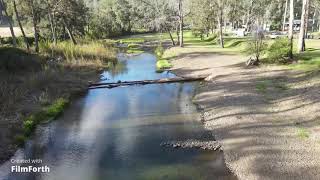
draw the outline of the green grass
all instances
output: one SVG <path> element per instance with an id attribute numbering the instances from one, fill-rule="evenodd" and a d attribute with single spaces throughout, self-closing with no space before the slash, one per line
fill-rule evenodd
<path id="1" fill-rule="evenodd" d="M 314 39 L 312 40 L 308 40 L 306 41 L 307 51 L 306 51 L 301 54 L 297 54 L 296 57 L 298 61 L 298 63 L 289 65 L 289 66 L 291 69 L 300 70 L 308 72 L 320 71 L 320 40 L 316 40 Z"/>
<path id="2" fill-rule="evenodd" d="M 297 129 L 297 136 L 302 139 L 306 139 L 310 137 L 310 132 L 305 128 L 300 127 L 300 128 Z"/>
<path id="3" fill-rule="evenodd" d="M 145 51 L 135 48 L 130 48 L 132 49 L 128 49 L 127 52 L 129 54 L 139 54 L 144 52 Z"/>
<path id="4" fill-rule="evenodd" d="M 298 55 L 297 60 L 298 58 L 298 63 L 289 65 L 290 68 L 299 70 L 308 71 L 306 72 L 315 71 L 319 71 L 320 69 L 320 49 L 318 50 L 316 50 L 312 51 L 308 50 L 300 55 Z M 319 42 L 320 44 L 320 41 Z"/>
<path id="5" fill-rule="evenodd" d="M 21 146 L 27 138 L 28 137 L 30 136 L 37 126 L 39 124 L 46 121 L 50 121 L 55 119 L 62 114 L 62 113 L 66 107 L 69 103 L 69 100 L 63 98 L 59 98 L 51 105 L 45 108 L 41 111 L 32 115 L 29 116 L 24 120 L 23 125 L 23 135 L 18 135 L 15 137 L 16 139 L 17 144 Z"/>
<path id="6" fill-rule="evenodd" d="M 145 52 L 141 49 L 141 45 L 140 44 L 132 43 L 127 45 L 129 46 L 128 47 L 126 51 L 128 54 L 139 54 Z"/>
<path id="7" fill-rule="evenodd" d="M 158 60 L 156 65 L 158 70 L 163 70 L 172 68 L 173 66 L 168 60 L 162 59 L 160 60 Z"/>

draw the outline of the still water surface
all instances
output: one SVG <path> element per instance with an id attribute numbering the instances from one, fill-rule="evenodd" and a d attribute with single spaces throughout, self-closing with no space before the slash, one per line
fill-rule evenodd
<path id="1" fill-rule="evenodd" d="M 12 164 L 8 162 L 0 168 L 0 179 L 19 180 L 122 180 L 181 179 L 185 180 L 192 179 L 198 180 L 203 179 L 235 179 L 228 171 L 224 164 L 223 155 L 219 152 L 207 152 L 193 149 L 189 150 L 164 148 L 159 145 L 167 141 L 194 139 L 201 140 L 208 140 L 208 134 L 197 120 L 199 116 L 195 107 L 191 101 L 196 83 L 177 83 L 175 84 L 167 84 L 123 87 L 111 89 L 104 89 L 90 90 L 87 95 L 74 103 L 59 120 L 38 128 L 33 138 L 27 142 L 25 149 L 19 150 L 13 158 L 18 159 L 42 159 L 42 164 L 50 167 L 51 173 L 35 174 L 24 174 L 8 173 Z M 119 63 L 110 71 L 103 73 L 101 79 L 106 82 L 112 82 L 132 80 L 157 79 L 168 77 L 174 77 L 174 75 L 166 72 L 162 73 L 155 73 L 155 65 L 156 57 L 151 54 L 145 53 L 137 56 L 127 57 L 119 54 Z"/>

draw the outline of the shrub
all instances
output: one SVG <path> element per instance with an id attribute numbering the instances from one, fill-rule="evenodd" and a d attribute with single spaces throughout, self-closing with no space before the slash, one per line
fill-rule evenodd
<path id="1" fill-rule="evenodd" d="M 67 100 L 63 98 L 60 98 L 56 100 L 53 105 L 52 105 L 46 109 L 46 113 L 49 118 L 55 118 L 60 115 L 68 104 L 68 100 Z"/>
<path id="2" fill-rule="evenodd" d="M 27 136 L 31 134 L 31 133 L 34 129 L 36 125 L 34 121 L 34 116 L 31 116 L 25 120 L 23 124 L 24 130 L 24 131 Z"/>
<path id="3" fill-rule="evenodd" d="M 281 39 L 276 39 L 268 49 L 267 51 L 268 57 L 266 60 L 267 62 L 274 63 L 287 63 L 289 58 L 288 59 L 290 48 L 290 43 L 288 39 L 286 38 L 279 38 Z"/>
<path id="4" fill-rule="evenodd" d="M 163 70 L 167 69 L 172 68 L 172 64 L 167 60 L 160 60 L 158 61 L 157 62 L 157 69 L 159 70 Z"/>
<path id="5" fill-rule="evenodd" d="M 245 48 L 244 52 L 249 55 L 253 56 L 255 61 L 259 62 L 260 61 L 260 57 L 264 54 L 265 54 L 266 48 L 267 50 L 267 45 L 264 40 L 264 35 L 262 31 L 257 30 L 254 34 L 253 39 L 248 41 L 248 42 Z"/>
<path id="6" fill-rule="evenodd" d="M 68 104 L 69 102 L 68 100 L 63 98 L 58 98 L 53 104 L 39 112 L 26 118 L 23 124 L 25 136 L 29 136 L 33 131 L 39 123 L 57 118 L 63 111 Z"/>
<path id="7" fill-rule="evenodd" d="M 165 50 L 164 49 L 160 43 L 156 49 L 155 50 L 155 54 L 158 55 L 156 56 L 161 58 L 163 55 Z"/>

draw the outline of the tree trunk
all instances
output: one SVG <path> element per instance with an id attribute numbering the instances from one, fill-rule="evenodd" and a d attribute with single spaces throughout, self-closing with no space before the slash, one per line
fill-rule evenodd
<path id="1" fill-rule="evenodd" d="M 249 28 L 250 19 L 252 11 L 253 4 L 253 0 L 251 0 L 250 3 L 250 8 L 249 6 L 247 14 L 246 27 L 247 31 L 251 30 Z"/>
<path id="2" fill-rule="evenodd" d="M 288 4 L 288 0 L 286 0 L 285 5 L 285 9 L 283 18 L 282 31 L 285 31 L 286 22 L 287 16 Z"/>
<path id="3" fill-rule="evenodd" d="M 34 17 L 36 15 L 33 15 L 33 26 L 34 31 L 35 45 L 35 51 L 38 52 L 39 52 L 39 37 L 38 30 L 37 26 L 36 17 Z"/>
<path id="4" fill-rule="evenodd" d="M 180 47 L 183 47 L 184 45 L 183 25 L 184 21 L 183 23 L 184 19 L 183 21 L 184 16 L 183 18 L 182 0 L 179 0 L 179 33 L 180 31 L 179 36 L 180 36 L 179 41 L 180 39 L 179 43 Z"/>
<path id="5" fill-rule="evenodd" d="M 11 33 L 13 46 L 16 47 L 17 45 L 16 37 L 14 32 L 12 19 L 13 18 L 9 17 L 9 15 L 6 8 L 7 8 L 6 5 L 3 0 L 1 0 L 0 3 L 1 8 L 0 9 L 2 9 L 4 12 L 7 20 L 8 20 L 10 31 Z"/>
<path id="6" fill-rule="evenodd" d="M 178 44 L 180 44 L 180 40 L 179 29 L 179 24 L 176 29 L 177 41 Z"/>
<path id="7" fill-rule="evenodd" d="M 71 30 L 65 22 L 64 18 L 63 21 L 63 22 L 66 30 L 69 36 L 69 37 L 74 45 L 78 44 L 77 43 L 73 35 Z"/>
<path id="8" fill-rule="evenodd" d="M 300 53 L 304 51 L 305 47 L 305 42 L 306 26 L 308 15 L 309 0 L 303 0 L 302 13 L 301 20 L 301 24 L 299 37 L 298 44 L 298 52 Z"/>
<path id="9" fill-rule="evenodd" d="M 218 8 L 220 9 L 219 12 L 220 10 L 218 18 L 219 32 L 220 45 L 223 49 L 224 48 L 224 44 L 223 31 L 222 27 L 223 21 L 223 7 Z"/>
<path id="10" fill-rule="evenodd" d="M 26 45 L 27 50 L 30 50 L 30 48 L 27 37 L 26 36 L 25 32 L 22 25 L 19 14 L 17 8 L 16 4 L 16 0 L 13 0 L 13 5 L 17 20 L 21 31 Z"/>
<path id="11" fill-rule="evenodd" d="M 172 35 L 170 30 L 168 30 L 169 35 L 173 46 L 175 46 L 175 42 Z"/>
<path id="12" fill-rule="evenodd" d="M 289 54 L 290 59 L 293 59 L 293 39 L 294 23 L 294 0 L 290 0 L 290 11 L 289 26 L 289 31 L 288 35 L 290 43 L 290 47 Z"/>
<path id="13" fill-rule="evenodd" d="M 52 40 L 53 38 L 54 45 L 57 45 L 57 41 L 56 26 L 54 21 L 55 21 L 54 13 L 53 16 L 50 8 L 49 6 L 48 14 L 50 25 L 52 36 Z"/>

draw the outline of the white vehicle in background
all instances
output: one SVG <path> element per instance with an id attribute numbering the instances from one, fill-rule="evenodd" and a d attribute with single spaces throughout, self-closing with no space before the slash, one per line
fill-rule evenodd
<path id="1" fill-rule="evenodd" d="M 286 33 L 277 32 L 273 32 L 269 35 L 267 36 L 271 39 L 278 39 L 284 37 L 286 37 Z"/>

